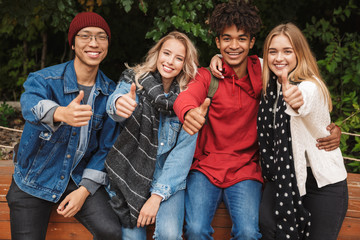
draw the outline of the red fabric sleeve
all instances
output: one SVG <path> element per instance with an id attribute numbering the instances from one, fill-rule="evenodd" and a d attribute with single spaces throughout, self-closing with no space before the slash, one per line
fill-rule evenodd
<path id="1" fill-rule="evenodd" d="M 195 78 L 189 82 L 187 89 L 180 93 L 176 100 L 174 104 L 174 110 L 180 121 L 183 123 L 186 112 L 199 106 L 203 103 L 206 98 L 208 91 L 209 86 L 211 79 L 211 75 L 209 71 L 205 68 L 200 68 Z"/>

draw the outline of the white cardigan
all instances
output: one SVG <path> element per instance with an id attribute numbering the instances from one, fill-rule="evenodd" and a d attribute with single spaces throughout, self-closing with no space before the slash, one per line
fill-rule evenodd
<path id="1" fill-rule="evenodd" d="M 291 116 L 290 124 L 292 139 L 292 143 L 295 171 L 298 187 L 301 196 L 305 195 L 306 193 L 307 166 L 310 166 L 319 188 L 331 184 L 339 182 L 347 178 L 347 174 L 340 149 L 338 148 L 332 151 L 319 150 L 316 146 L 316 139 L 329 136 L 329 132 L 325 129 L 331 122 L 326 99 L 322 96 L 321 91 L 316 84 L 310 81 L 303 81 L 298 86 L 302 94 L 305 103 L 295 112 L 287 103 L 286 113 Z"/>

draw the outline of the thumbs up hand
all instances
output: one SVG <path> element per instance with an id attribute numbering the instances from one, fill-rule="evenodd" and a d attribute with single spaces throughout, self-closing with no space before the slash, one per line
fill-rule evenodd
<path id="1" fill-rule="evenodd" d="M 210 105 L 210 98 L 206 98 L 204 102 L 198 107 L 190 110 L 186 113 L 184 122 L 183 127 L 184 130 L 191 135 L 195 134 L 201 129 L 205 122 L 205 117 L 207 113 L 209 105 Z"/>
<path id="2" fill-rule="evenodd" d="M 53 116 L 54 122 L 64 122 L 71 126 L 78 127 L 87 125 L 93 113 L 92 114 L 92 109 L 90 105 L 81 105 L 81 102 L 84 96 L 84 92 L 81 90 L 79 94 L 76 98 L 72 100 L 69 105 L 65 107 L 61 107 L 61 106 L 56 109 Z"/>
<path id="3" fill-rule="evenodd" d="M 293 110 L 297 111 L 304 103 L 303 97 L 301 92 L 297 86 L 295 85 L 290 84 L 288 78 L 288 74 L 287 70 L 283 70 L 281 77 L 282 88 L 283 96 L 284 100 L 290 105 Z"/>
<path id="4" fill-rule="evenodd" d="M 115 103 L 116 111 L 116 113 L 117 115 L 125 118 L 129 118 L 131 116 L 137 105 L 136 100 L 136 86 L 133 82 L 132 84 L 129 93 L 125 94 L 117 99 Z"/>

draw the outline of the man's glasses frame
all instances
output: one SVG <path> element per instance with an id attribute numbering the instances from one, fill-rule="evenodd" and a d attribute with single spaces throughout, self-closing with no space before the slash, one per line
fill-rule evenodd
<path id="1" fill-rule="evenodd" d="M 103 34 L 102 35 L 98 35 L 82 34 L 77 34 L 76 36 L 80 37 L 80 40 L 84 42 L 91 42 L 93 38 L 99 43 L 103 43 L 107 41 L 109 37 L 108 36 Z"/>

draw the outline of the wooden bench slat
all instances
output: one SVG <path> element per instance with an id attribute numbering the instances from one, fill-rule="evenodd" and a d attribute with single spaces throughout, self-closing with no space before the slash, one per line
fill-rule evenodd
<path id="1" fill-rule="evenodd" d="M 360 238 L 360 219 L 358 218 L 346 217 L 343 223 L 341 230 L 339 234 L 338 240 L 359 240 Z"/>
<path id="2" fill-rule="evenodd" d="M 360 174 L 356 174 L 348 173 L 349 204 L 348 211 L 342 227 L 340 233 L 338 240 L 360 240 Z M 65 218 L 57 214 L 55 208 L 54 209 L 51 215 L 46 240 L 53 240 L 57 239 L 68 240 L 79 239 L 83 240 L 92 239 L 91 235 L 86 228 L 82 225 L 74 218 Z M 12 161 L 6 160 L 0 160 L 0 239 L 10 240 L 11 236 L 10 229 L 10 224 L 9 209 L 6 200 L 6 194 L 9 189 L 11 182 L 11 176 L 13 172 L 13 165 Z M 230 235 L 232 223 L 225 205 L 222 202 L 216 212 L 212 224 L 215 231 L 213 235 L 215 240 L 226 239 L 230 239 Z M 150 225 L 147 230 L 147 239 L 152 239 L 154 229 L 154 225 Z"/>
<path id="3" fill-rule="evenodd" d="M 48 226 L 46 240 L 60 240 L 58 239 L 65 240 L 92 240 L 93 238 L 92 236 L 85 227 L 81 224 L 77 222 L 73 223 L 57 223 L 55 224 L 50 222 Z M 0 239 L 3 240 L 11 240 L 10 223 L 9 221 L 0 221 Z"/>

